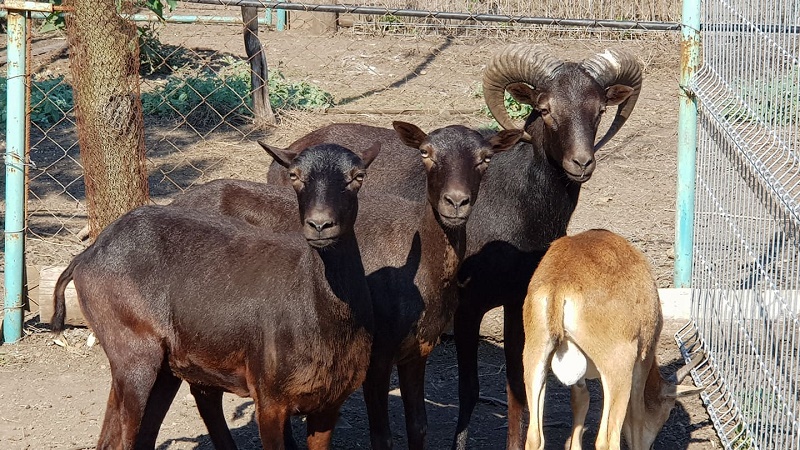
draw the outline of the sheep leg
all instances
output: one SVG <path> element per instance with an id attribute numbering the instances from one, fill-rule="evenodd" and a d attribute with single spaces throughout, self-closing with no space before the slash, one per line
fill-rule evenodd
<path id="1" fill-rule="evenodd" d="M 321 412 L 307 415 L 307 446 L 309 450 L 326 450 L 330 448 L 332 438 L 332 434 L 339 415 L 339 404 L 335 407 Z"/>
<path id="2" fill-rule="evenodd" d="M 259 394 L 253 395 L 255 406 L 255 415 L 263 450 L 284 450 L 284 444 L 283 438 L 284 434 L 283 428 L 288 416 L 286 409 L 280 405 L 273 402 L 265 395 Z"/>
<path id="3" fill-rule="evenodd" d="M 570 450 L 582 450 L 582 440 L 585 429 L 585 420 L 589 408 L 590 400 L 589 391 L 585 379 L 583 379 L 571 387 L 571 394 L 570 401 L 573 414 L 573 419 L 572 432 L 566 447 Z"/>
<path id="4" fill-rule="evenodd" d="M 369 423 L 371 446 L 373 450 L 384 449 L 391 449 L 393 445 L 389 419 L 388 393 L 390 382 L 392 366 L 392 360 L 385 358 L 373 358 L 369 366 L 363 386 L 363 393 L 367 411 Z"/>
<path id="5" fill-rule="evenodd" d="M 129 329 L 121 329 L 116 335 L 114 341 L 106 343 L 105 347 L 109 360 L 119 362 L 111 367 L 112 379 L 112 390 L 98 442 L 98 448 L 115 448 L 132 449 L 135 445 L 149 397 L 162 366 L 164 354 L 159 341 L 151 336 L 142 336 Z"/>
<path id="6" fill-rule="evenodd" d="M 202 419 L 209 433 L 209 437 L 217 450 L 236 450 L 237 448 L 226 422 L 222 405 L 223 392 L 215 388 L 196 385 L 192 384 L 190 390 L 195 399 L 196 405 Z"/>
<path id="7" fill-rule="evenodd" d="M 527 399 L 527 403 L 529 407 L 529 424 L 525 446 L 526 450 L 543 450 L 545 446 L 543 427 L 543 415 L 547 376 L 549 368 L 550 356 L 555 343 L 542 333 L 537 333 L 540 329 L 532 328 L 526 338 L 526 342 L 524 348 L 525 376 Z M 541 320 L 539 316 L 532 315 L 525 318 L 527 320 L 537 324 Z"/>
<path id="8" fill-rule="evenodd" d="M 120 408 L 120 403 L 117 392 L 112 383 L 107 402 L 106 411 L 96 449 L 110 449 L 118 447 L 116 443 L 121 435 L 121 426 L 119 410 Z"/>
<path id="9" fill-rule="evenodd" d="M 603 389 L 603 410 L 595 447 L 599 450 L 621 450 L 621 434 L 631 395 L 632 380 L 630 375 L 633 370 L 634 362 L 637 357 L 636 342 L 617 347 L 609 350 L 609 354 L 613 354 L 617 357 L 608 361 L 606 365 L 597 367 L 600 372 Z"/>
<path id="10" fill-rule="evenodd" d="M 427 420 L 424 390 L 426 362 L 428 357 L 420 357 L 398 366 L 398 374 L 405 415 L 408 446 L 409 450 L 424 449 L 427 431 Z"/>
<path id="11" fill-rule="evenodd" d="M 181 379 L 174 375 L 169 368 L 168 364 L 164 363 L 151 390 L 142 420 L 136 443 L 136 448 L 155 448 L 156 441 L 160 427 L 168 411 L 171 404 L 181 385 Z"/>
<path id="12" fill-rule="evenodd" d="M 294 437 L 291 419 L 291 416 L 287 416 L 284 426 L 284 440 L 285 450 L 298 450 L 297 442 Z"/>
<path id="13" fill-rule="evenodd" d="M 469 421 L 479 398 L 478 355 L 480 323 L 486 311 L 477 311 L 471 307 L 471 302 L 466 302 L 462 296 L 454 317 L 454 334 L 457 353 L 458 370 L 459 415 L 452 450 L 463 450 L 467 449 L 468 429 Z"/>
<path id="14" fill-rule="evenodd" d="M 506 364 L 508 415 L 507 442 L 506 446 L 507 450 L 523 450 L 523 435 L 522 424 L 525 405 L 525 389 L 523 372 L 522 355 L 525 340 L 522 316 L 522 301 L 504 305 L 504 348 Z"/>

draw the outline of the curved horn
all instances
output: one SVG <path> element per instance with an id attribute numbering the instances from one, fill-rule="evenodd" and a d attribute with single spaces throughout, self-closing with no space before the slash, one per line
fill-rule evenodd
<path id="1" fill-rule="evenodd" d="M 614 119 L 606 133 L 595 146 L 595 152 L 608 142 L 621 128 L 634 108 L 641 90 L 642 82 L 641 67 L 635 55 L 623 50 L 610 50 L 606 49 L 603 53 L 599 53 L 588 58 L 581 62 L 581 66 L 605 89 L 617 84 L 632 87 L 633 91 L 627 99 L 619 105 Z"/>
<path id="2" fill-rule="evenodd" d="M 690 373 L 696 367 L 703 361 L 704 357 L 704 353 L 697 353 L 687 364 L 682 367 L 675 373 L 674 377 L 676 385 L 681 383 Z"/>
<path id="3" fill-rule="evenodd" d="M 514 124 L 505 108 L 504 100 L 505 88 L 512 83 L 523 82 L 531 85 L 535 88 L 552 76 L 553 72 L 559 68 L 564 63 L 549 54 L 545 49 L 527 44 L 516 44 L 505 47 L 501 52 L 493 56 L 484 72 L 483 81 L 483 90 L 486 103 L 490 111 L 499 124 L 505 129 L 519 129 Z M 530 136 L 525 132 L 523 139 L 530 140 Z"/>

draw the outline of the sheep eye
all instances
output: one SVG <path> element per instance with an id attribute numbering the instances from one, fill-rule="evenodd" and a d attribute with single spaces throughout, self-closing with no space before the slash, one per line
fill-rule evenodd
<path id="1" fill-rule="evenodd" d="M 429 150 L 424 149 L 420 149 L 420 153 L 423 158 L 428 158 L 430 155 L 428 151 Z"/>
<path id="2" fill-rule="evenodd" d="M 293 173 L 289 173 L 289 179 L 294 182 L 298 180 L 298 178 L 297 174 L 292 172 Z"/>
<path id="3" fill-rule="evenodd" d="M 363 182 L 365 178 L 366 173 L 359 173 L 355 175 L 353 179 L 358 182 Z"/>
<path id="4" fill-rule="evenodd" d="M 545 116 L 550 114 L 550 113 L 549 109 L 545 108 L 543 108 L 539 110 L 541 116 Z"/>
<path id="5" fill-rule="evenodd" d="M 492 157 L 491 156 L 487 156 L 483 158 L 483 163 L 488 164 L 491 162 Z"/>

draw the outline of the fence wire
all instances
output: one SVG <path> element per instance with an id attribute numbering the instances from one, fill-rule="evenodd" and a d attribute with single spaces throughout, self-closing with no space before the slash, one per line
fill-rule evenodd
<path id="1" fill-rule="evenodd" d="M 709 356 L 709 364 L 697 373 L 699 383 L 709 387 L 703 396 L 724 446 L 736 449 L 800 449 L 800 276 L 800 68 L 797 63 L 800 56 L 800 4 L 795 1 L 740 1 L 703 1 L 702 30 L 703 65 L 691 87 L 700 104 L 697 163 L 693 276 L 693 320 L 678 337 L 686 348 L 702 347 Z"/>
<path id="2" fill-rule="evenodd" d="M 614 2 L 614 6 L 594 8 L 594 2 L 508 1 L 495 2 L 368 2 L 354 7 L 437 11 L 441 13 L 493 14 L 495 22 L 366 14 L 338 14 L 335 48 L 321 46 L 329 37 L 305 38 L 302 45 L 292 41 L 325 14 L 289 10 L 287 37 L 269 41 L 265 37 L 279 26 L 279 9 L 259 8 L 260 39 L 268 54 L 270 100 L 282 122 L 280 130 L 255 126 L 248 58 L 243 44 L 242 11 L 236 2 L 226 6 L 181 1 L 162 23 L 146 8 L 128 15 L 139 29 L 141 91 L 151 202 L 166 203 L 177 193 L 195 184 L 222 177 L 263 179 L 268 160 L 254 140 L 292 129 L 309 129 L 303 112 L 332 111 L 342 114 L 397 114 L 427 111 L 460 116 L 459 123 L 485 124 L 477 80 L 485 58 L 455 62 L 468 64 L 475 74 L 466 75 L 463 90 L 470 102 L 444 95 L 439 79 L 424 76 L 431 61 L 449 47 L 487 40 L 529 39 L 532 34 L 569 29 L 567 38 L 583 38 L 588 34 L 614 40 L 635 38 L 644 28 L 612 29 L 598 25 L 597 21 L 653 22 L 676 19 L 678 7 L 662 0 Z M 32 57 L 28 62 L 30 81 L 30 159 L 28 184 L 26 260 L 27 266 L 63 266 L 86 246 L 86 189 L 77 135 L 66 39 L 63 32 L 40 32 L 41 20 L 32 29 Z M 584 19 L 579 25 L 544 25 L 498 22 L 502 15 L 570 19 Z M 412 79 L 435 97 L 426 99 L 406 95 L 402 86 Z M 395 107 L 374 107 L 365 97 L 383 96 Z M 410 70 L 405 62 L 417 59 L 419 63 Z M 409 34 L 416 39 L 412 46 L 405 43 Z M 675 23 L 663 22 L 662 29 L 670 29 Z M 363 41 L 375 37 L 374 44 Z"/>
<path id="3" fill-rule="evenodd" d="M 209 0 L 205 4 L 180 2 L 174 14 L 182 16 L 167 23 L 138 21 L 141 62 L 140 74 L 151 201 L 162 204 L 189 186 L 222 177 L 262 179 L 269 162 L 254 141 L 269 134 L 287 132 L 283 144 L 289 144 L 292 126 L 307 132 L 308 118 L 297 111 L 337 111 L 362 114 L 399 114 L 428 109 L 445 118 L 459 115 L 457 122 L 474 124 L 483 101 L 449 97 L 441 88 L 442 80 L 425 77 L 430 61 L 448 47 L 475 38 L 521 39 L 554 34 L 571 38 L 636 39 L 649 30 L 673 30 L 680 17 L 680 2 L 661 0 L 616 1 L 562 0 L 381 0 L 354 6 L 386 9 L 379 14 L 342 13 L 335 16 L 340 33 L 353 38 L 335 40 L 339 47 L 324 47 L 312 38 L 305 47 L 291 46 L 292 35 L 276 42 L 261 41 L 270 51 L 270 97 L 282 124 L 279 131 L 254 126 L 250 74 L 243 44 L 240 2 Z M 708 353 L 709 363 L 696 372 L 700 384 L 712 387 L 703 395 L 721 438 L 728 448 L 800 449 L 800 334 L 798 301 L 800 201 L 799 110 L 800 4 L 796 1 L 703 1 L 703 68 L 691 87 L 701 102 L 696 205 L 693 320 L 678 337 L 685 347 L 700 347 Z M 87 245 L 81 239 L 86 222 L 86 198 L 64 39 L 36 36 L 31 70 L 31 122 L 26 261 L 29 266 L 64 265 Z M 289 11 L 288 29 L 295 34 L 326 13 L 310 13 L 302 9 Z M 424 37 L 416 45 L 400 45 L 395 40 L 365 44 L 361 37 L 377 35 Z M 278 9 L 263 8 L 259 17 L 262 32 L 279 27 Z M 470 72 L 464 79 L 476 78 L 485 59 L 475 58 L 452 70 Z M 401 86 L 411 78 L 422 84 L 428 98 L 416 98 Z M 366 97 L 380 94 L 395 106 L 374 107 Z M 457 86 L 468 97 L 478 93 L 476 83 Z M 422 17 L 397 13 L 401 11 L 436 11 Z M 410 72 L 403 63 L 404 58 L 421 60 Z M 371 77 L 396 81 L 370 83 Z"/>

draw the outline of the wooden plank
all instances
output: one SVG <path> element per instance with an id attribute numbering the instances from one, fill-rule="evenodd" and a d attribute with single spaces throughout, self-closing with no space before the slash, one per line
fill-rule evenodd
<path id="1" fill-rule="evenodd" d="M 44 323 L 49 323 L 53 313 L 53 295 L 56 282 L 58 278 L 65 268 L 62 266 L 42 266 L 39 271 L 40 275 L 39 292 L 39 304 L 40 320 Z M 76 291 L 72 282 L 70 282 L 67 287 L 65 292 L 66 308 L 66 316 L 65 323 L 74 326 L 88 326 L 80 308 Z"/>
<path id="2" fill-rule="evenodd" d="M 28 265 L 26 267 L 25 282 L 26 290 L 25 290 L 27 298 L 25 304 L 25 310 L 32 312 L 38 312 L 40 300 L 39 297 L 39 288 L 40 280 L 38 267 Z"/>
<path id="3" fill-rule="evenodd" d="M 325 13 L 297 11 L 291 11 L 289 17 L 290 30 L 302 30 L 313 35 L 329 35 L 337 32 L 337 25 L 338 13 Z M 318 4 L 336 4 L 337 2 L 333 0 L 320 0 Z"/>

